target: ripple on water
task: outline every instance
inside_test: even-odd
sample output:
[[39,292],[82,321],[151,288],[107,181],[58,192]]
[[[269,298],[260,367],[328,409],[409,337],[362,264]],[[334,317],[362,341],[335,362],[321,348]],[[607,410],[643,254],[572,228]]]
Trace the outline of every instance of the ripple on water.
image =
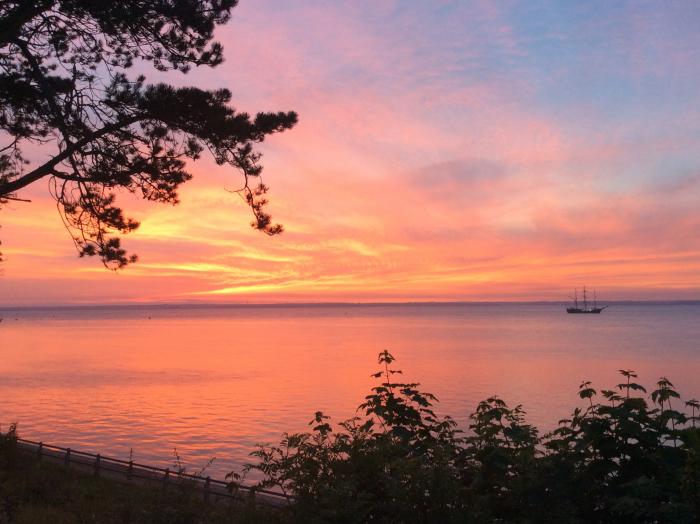
[[[576,389],[581,380],[592,380],[597,388],[615,385],[619,368],[637,369],[642,383],[651,384],[662,374],[670,377],[685,397],[700,397],[700,351],[700,306],[615,306],[597,319],[575,319],[562,313],[560,306],[546,305],[319,308],[208,310],[202,308],[152,311],[110,310],[28,315],[2,327],[2,357],[0,361],[0,424],[18,421],[24,437],[127,459],[132,448],[137,460],[172,467],[175,447],[188,468],[201,468],[210,457],[217,457],[209,473],[218,477],[249,460],[248,454],[259,442],[276,443],[284,431],[305,431],[315,411],[322,410],[336,423],[352,416],[373,382],[368,375],[377,368],[376,354],[390,348],[407,380],[417,380],[442,400],[437,412],[453,415],[464,427],[478,401],[496,393],[511,404],[523,403],[529,420],[549,430],[577,404]],[[104,333],[119,333],[114,339],[105,339]],[[143,314],[154,318],[144,322]]]

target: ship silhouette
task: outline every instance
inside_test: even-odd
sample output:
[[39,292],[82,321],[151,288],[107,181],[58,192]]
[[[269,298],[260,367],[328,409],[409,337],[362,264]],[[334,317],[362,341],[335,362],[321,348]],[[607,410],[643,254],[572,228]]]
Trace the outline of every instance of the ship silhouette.
[[594,292],[593,307],[589,307],[587,296],[587,291],[584,285],[583,292],[583,307],[579,306],[578,296],[577,289],[575,289],[574,296],[570,298],[572,298],[574,302],[574,306],[566,308],[566,312],[570,314],[599,314],[609,306],[605,306],[599,307],[597,304],[597,299],[595,291]]

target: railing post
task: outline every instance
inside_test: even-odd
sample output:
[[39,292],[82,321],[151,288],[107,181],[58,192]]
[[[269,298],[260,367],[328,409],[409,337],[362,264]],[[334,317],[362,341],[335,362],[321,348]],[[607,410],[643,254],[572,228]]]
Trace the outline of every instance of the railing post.
[[95,476],[99,476],[100,465],[100,461],[101,459],[100,454],[97,454],[96,457],[94,465],[94,474]]
[[43,442],[39,442],[37,453],[39,460],[41,460],[43,452]]
[[67,448],[64,459],[64,462],[65,466],[69,466],[70,462],[71,450],[70,448]]
[[204,486],[204,500],[207,501],[209,500],[210,486],[210,478],[211,477],[207,476]]
[[165,473],[163,479],[163,486],[167,485],[169,478],[170,471],[169,468],[166,468]]
[[133,471],[133,460],[130,460],[129,463],[127,475],[127,477],[130,481],[132,479]]

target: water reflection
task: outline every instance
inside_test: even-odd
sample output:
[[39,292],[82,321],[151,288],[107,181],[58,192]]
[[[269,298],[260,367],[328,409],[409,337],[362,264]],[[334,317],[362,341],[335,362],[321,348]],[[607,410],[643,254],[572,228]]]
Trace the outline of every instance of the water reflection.
[[186,464],[198,466],[214,455],[218,458],[210,471],[218,476],[244,461],[255,443],[277,441],[281,432],[303,430],[317,408],[339,420],[350,417],[373,383],[369,376],[376,366],[376,354],[388,347],[398,359],[397,367],[441,399],[438,411],[451,414],[463,424],[478,401],[495,393],[512,403],[523,403],[530,421],[549,429],[577,403],[576,388],[583,378],[605,387],[617,384],[616,369],[636,368],[642,382],[650,385],[661,374],[671,377],[685,397],[700,396],[697,375],[700,370],[697,342],[700,338],[699,306],[617,306],[595,318],[568,316],[556,305],[465,305],[459,306],[237,308],[117,309],[4,311],[0,316],[19,320],[0,324],[0,424],[19,421],[22,436],[125,458],[133,446],[136,459],[166,465],[172,464],[172,448],[177,447]]

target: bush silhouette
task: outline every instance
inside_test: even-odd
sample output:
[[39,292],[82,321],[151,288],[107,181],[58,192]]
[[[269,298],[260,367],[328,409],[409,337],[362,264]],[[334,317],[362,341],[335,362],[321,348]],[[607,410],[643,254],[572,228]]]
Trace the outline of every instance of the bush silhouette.
[[[588,405],[575,408],[570,418],[560,421],[556,430],[541,436],[535,427],[526,423],[523,407],[512,407],[496,396],[479,403],[467,431],[461,431],[451,417],[438,417],[432,409],[437,399],[414,383],[397,381],[401,371],[391,368],[395,358],[386,350],[378,355],[381,369],[372,375],[379,381],[358,409],[358,416],[333,427],[328,416],[318,411],[310,422],[311,432],[285,435],[278,446],[260,446],[251,454],[256,460],[228,476],[234,489],[252,471],[262,478],[255,487],[278,489],[288,496],[292,515],[302,522],[546,522],[570,523],[645,522],[692,523],[700,519],[700,430],[697,426],[700,404],[694,399],[683,404],[671,381],[663,377],[651,393],[633,380],[638,377],[632,370],[619,370],[625,380],[613,389],[597,392],[588,381],[580,385],[579,395]],[[676,410],[682,406],[690,413]]]

